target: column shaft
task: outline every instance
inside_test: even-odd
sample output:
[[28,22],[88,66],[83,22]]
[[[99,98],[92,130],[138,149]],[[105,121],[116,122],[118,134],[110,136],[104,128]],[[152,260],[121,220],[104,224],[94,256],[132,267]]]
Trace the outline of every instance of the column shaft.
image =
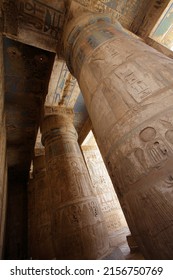
[[33,177],[30,181],[28,189],[28,225],[29,253],[29,257],[33,259],[51,259],[55,258],[55,255],[53,249],[52,230],[50,210],[51,206],[49,188],[49,180],[48,182],[45,166],[45,157],[42,153],[42,155],[38,155],[34,157],[33,164]]
[[173,158],[173,63],[170,59],[138,40],[128,35],[117,25],[113,25],[109,22],[109,18],[98,15],[87,14],[69,22],[64,33],[64,51],[69,68],[79,82],[98,142],[101,151],[127,220],[131,231],[140,245],[142,251],[146,258],[155,259],[173,259],[173,254],[173,174],[172,170]]
[[55,245],[57,259],[100,259],[109,252],[109,247],[107,231],[103,221],[103,217],[97,201],[92,191],[91,183],[87,169],[77,142],[77,134],[70,117],[60,113],[56,115],[47,115],[44,120],[42,126],[43,142],[45,146],[46,163],[51,189],[52,221],[53,225],[53,237]]

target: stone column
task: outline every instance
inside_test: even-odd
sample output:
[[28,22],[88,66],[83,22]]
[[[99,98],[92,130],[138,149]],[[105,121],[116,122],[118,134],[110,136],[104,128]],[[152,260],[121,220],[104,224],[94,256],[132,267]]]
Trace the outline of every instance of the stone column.
[[172,169],[173,161],[173,66],[172,60],[148,46],[140,40],[130,36],[117,24],[111,24],[109,17],[98,14],[84,14],[76,19],[71,19],[64,30],[64,54],[70,70],[77,79],[85,101],[102,154],[120,201],[131,231],[138,243],[145,257],[151,259],[173,259],[173,173]]
[[28,188],[28,234],[29,244],[28,249],[29,253],[29,257],[33,259],[52,259],[56,257],[53,250],[53,246],[51,224],[51,220],[50,209],[51,207],[49,189],[49,182],[47,178],[46,170],[45,165],[45,160],[44,149],[38,151],[33,160],[33,179],[31,179]]
[[97,201],[92,191],[90,178],[79,147],[77,141],[77,134],[73,124],[73,116],[70,109],[69,111],[58,107],[56,114],[51,108],[44,118],[42,126],[42,140],[45,147],[46,163],[47,173],[49,177],[49,182],[51,190],[52,222],[53,237],[56,254],[56,259],[102,259],[109,251],[108,235],[103,221],[103,217]]
[[6,217],[6,205],[7,185],[7,171],[6,152],[6,130],[5,123],[4,102],[4,74],[3,67],[3,38],[1,32],[0,35],[0,260],[3,256],[4,238],[5,221]]

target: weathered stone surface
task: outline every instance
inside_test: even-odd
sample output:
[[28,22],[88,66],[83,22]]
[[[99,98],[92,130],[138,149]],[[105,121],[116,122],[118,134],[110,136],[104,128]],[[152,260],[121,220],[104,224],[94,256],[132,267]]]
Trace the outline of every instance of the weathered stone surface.
[[42,1],[33,0],[3,0],[3,5],[2,7],[4,15],[4,33],[11,37],[16,39],[22,42],[27,44],[36,46],[36,47],[55,52],[61,35],[62,30],[65,17],[66,10],[68,6],[66,1],[62,0],[56,1],[40,0]]
[[109,23],[105,16],[102,20],[98,15],[83,15],[77,19],[70,22],[65,31],[64,46],[66,57],[69,67],[77,79],[81,88],[97,139],[98,143],[111,177],[131,231],[140,246],[141,250],[146,258],[157,259],[173,259],[173,243],[172,239],[173,229],[172,169],[173,159],[173,146],[172,135],[173,131],[172,104],[173,100],[172,87],[173,83],[172,76],[173,67],[172,60],[159,53],[142,42],[124,33],[119,29]]
[[53,237],[55,248],[56,259],[102,259],[109,251],[108,235],[103,221],[103,217],[97,200],[94,196],[89,175],[77,142],[77,134],[72,122],[72,114],[65,113],[65,108],[58,108],[59,114],[52,114],[51,109],[48,114],[44,119],[42,126],[43,144],[45,145],[46,165],[51,191],[51,202],[52,208],[51,217],[53,228]]
[[6,113],[7,135],[7,154],[9,170],[10,173],[14,178],[19,176],[28,179],[28,174],[35,143],[36,136],[40,120],[41,113],[48,88],[48,83],[54,59],[54,54],[26,45],[4,37],[4,55],[5,77],[5,103]]
[[82,145],[82,149],[93,185],[93,191],[99,202],[103,215],[108,232],[109,237],[111,246],[117,246],[122,243],[126,240],[126,236],[129,232],[128,227],[126,222],[120,205],[116,194],[109,176],[108,174],[100,153],[94,139],[92,143],[96,145],[89,146],[86,144]]
[[41,156],[41,153],[37,151],[38,155],[34,157],[33,164],[33,179],[30,180],[28,188],[28,247],[28,251],[29,258],[36,259],[54,259],[55,255],[53,249],[53,241],[51,219],[50,210],[51,212],[51,203],[50,196],[49,183],[46,172],[45,165],[45,159],[44,152]]

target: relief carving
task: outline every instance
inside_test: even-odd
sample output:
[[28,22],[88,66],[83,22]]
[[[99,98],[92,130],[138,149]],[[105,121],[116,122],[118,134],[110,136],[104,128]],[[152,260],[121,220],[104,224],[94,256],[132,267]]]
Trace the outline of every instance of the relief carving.
[[[111,181],[108,175],[102,159],[100,154],[96,147],[82,145],[82,148],[84,155],[89,171],[93,185],[93,190],[96,195],[104,217],[110,240],[111,246],[118,245],[121,241],[117,232],[121,229],[127,227],[122,211],[121,213],[121,208],[116,195]],[[92,202],[90,205],[90,210],[96,218],[98,214],[97,203]]]
[[19,23],[21,26],[36,32],[42,33],[53,38],[57,39],[59,35],[59,33],[62,28],[64,20],[64,15],[65,11],[64,6],[62,1],[61,1],[56,9],[41,2],[36,0],[34,2],[29,0],[26,1],[18,0],[17,3],[18,12],[19,16]]
[[151,127],[148,127],[141,131],[141,132],[139,136],[141,140],[145,143],[145,147],[146,151],[145,153],[148,159],[148,161],[151,167],[160,167],[164,161],[166,161],[168,157],[169,151],[169,149],[165,142],[161,139],[156,137],[156,131],[155,129]]
[[[52,225],[53,229],[53,237],[56,249],[56,257],[62,259],[66,259],[68,250],[68,259],[88,259],[92,258],[97,259],[99,249],[96,245],[94,251],[91,245],[91,250],[87,250],[88,244],[87,240],[90,240],[90,244],[95,244],[95,237],[90,233],[86,237],[85,230],[87,228],[92,228],[96,224],[100,225],[104,228],[103,218],[100,210],[93,193],[90,178],[77,143],[77,134],[73,127],[72,120],[67,119],[66,115],[60,114],[62,115],[55,117],[55,111],[53,116],[49,115],[49,123],[45,117],[45,122],[43,122],[43,134],[45,149],[45,154],[48,159],[47,164],[47,168],[49,179],[51,193],[52,211],[51,217],[54,222]],[[104,234],[101,238],[104,238],[103,243],[108,245],[101,249],[103,255],[109,247],[107,234],[105,227]],[[54,138],[50,137],[52,130],[51,124],[56,131],[56,123],[59,129],[58,133],[63,138]],[[79,235],[78,240],[74,239],[74,232]],[[96,236],[100,234],[96,229]],[[68,243],[70,248],[65,249]],[[72,246],[77,246],[73,251]],[[84,255],[80,254],[84,251]],[[52,124],[50,121],[52,117]],[[46,132],[47,137],[44,136]]]
[[119,153],[118,159],[116,165],[116,167],[112,167],[112,177],[114,181],[117,193],[120,196],[129,191],[130,185],[134,184],[148,173],[153,168],[161,168],[166,162],[169,156],[170,150],[164,139],[158,138],[156,130],[152,127],[147,127],[141,131],[139,135],[139,139],[141,140],[142,146],[134,149],[129,153],[125,157],[123,154]]

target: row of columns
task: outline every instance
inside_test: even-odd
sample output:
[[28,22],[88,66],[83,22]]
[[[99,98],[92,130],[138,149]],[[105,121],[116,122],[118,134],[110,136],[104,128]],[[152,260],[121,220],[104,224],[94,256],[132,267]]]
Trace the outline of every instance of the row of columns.
[[[173,156],[173,121],[172,110],[173,94],[172,90],[173,82],[172,72],[173,66],[172,60],[159,53],[148,46],[125,33],[118,25],[112,25],[108,16],[87,13],[76,19],[71,19],[65,28],[63,41],[64,47],[64,56],[71,72],[77,79],[85,99],[85,103],[91,119],[100,149],[131,231],[138,243],[145,257],[149,259],[173,259],[173,242],[172,238],[173,230],[173,176],[172,172]],[[98,203],[92,192],[91,184],[77,141],[77,136],[69,116],[62,114],[47,114],[42,125],[43,142],[45,146],[46,161],[51,189],[43,189],[43,201],[50,195],[51,210],[41,214],[36,208],[37,216],[46,215],[47,220],[44,225],[41,218],[37,224],[40,234],[37,238],[43,238],[48,225],[52,225],[49,235],[53,240],[52,250],[50,250],[50,256],[59,259],[96,259],[103,258],[109,251],[109,244],[106,230]],[[40,199],[40,194],[34,194],[35,198]]]
[[112,24],[109,16],[87,13],[69,21],[64,31],[64,56],[71,72],[77,79],[95,132],[100,149],[131,231],[138,243],[145,257],[151,259],[173,259],[173,175],[172,171],[173,161],[173,75],[173,65],[172,60],[151,48],[141,41],[132,37],[122,30],[118,24]]

